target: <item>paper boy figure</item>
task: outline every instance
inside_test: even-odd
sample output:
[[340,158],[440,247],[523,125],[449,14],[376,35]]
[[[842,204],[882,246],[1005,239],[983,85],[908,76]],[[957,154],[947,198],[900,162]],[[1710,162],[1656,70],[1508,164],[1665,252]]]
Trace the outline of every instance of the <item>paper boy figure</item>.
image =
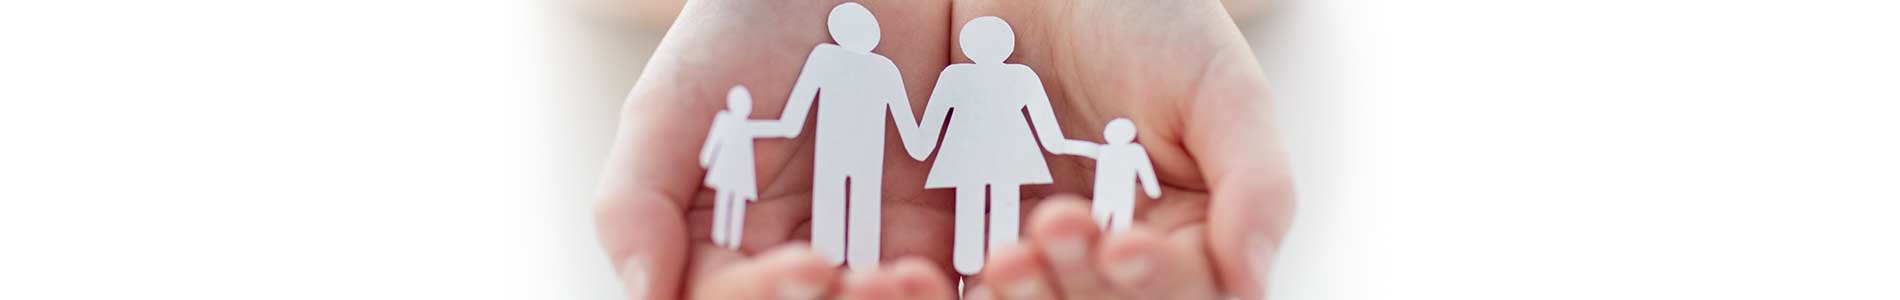
[[[772,135],[789,138],[800,134],[815,98],[823,102],[817,109],[810,243],[816,250],[834,263],[844,263],[848,257],[850,267],[860,269],[877,268],[880,253],[882,172],[885,144],[885,114],[893,117],[903,143],[926,143],[935,141],[915,141],[917,126],[901,76],[893,61],[871,51],[880,41],[880,31],[874,16],[859,3],[844,3],[835,7],[828,16],[827,27],[837,44],[820,44],[813,49],[794,85],[782,116],[769,130]],[[847,195],[850,202],[848,217],[845,212]]]
[[1135,181],[1140,180],[1142,188],[1150,198],[1159,198],[1161,193],[1150,158],[1140,144],[1132,143],[1136,131],[1132,121],[1125,118],[1118,118],[1109,122],[1103,132],[1108,144],[1099,145],[1085,141],[1069,140],[1065,148],[1069,153],[1097,159],[1094,183],[1093,215],[1099,226],[1112,231],[1123,231],[1130,228],[1134,211]]
[[716,245],[737,250],[742,238],[746,201],[757,201],[753,139],[761,135],[747,119],[751,109],[751,101],[748,90],[742,86],[735,86],[728,91],[727,110],[717,113],[700,155],[700,165],[708,168],[704,183],[715,190],[715,210],[712,237]]

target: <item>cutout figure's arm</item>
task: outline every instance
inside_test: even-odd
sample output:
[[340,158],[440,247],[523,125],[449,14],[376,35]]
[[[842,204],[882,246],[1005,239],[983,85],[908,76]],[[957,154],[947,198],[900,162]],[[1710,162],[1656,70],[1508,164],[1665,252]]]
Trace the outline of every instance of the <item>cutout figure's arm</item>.
[[922,160],[928,157],[934,150],[945,125],[947,116],[957,100],[954,90],[963,84],[957,83],[953,75],[962,73],[960,69],[954,65],[944,70],[929,97],[923,117],[918,126],[916,143],[905,142],[907,152],[916,160]]
[[768,137],[780,137],[776,131],[780,122],[776,120],[757,120],[747,119],[741,132],[753,138]]
[[1138,144],[1133,145],[1133,154],[1131,159],[1136,160],[1134,166],[1137,170],[1138,179],[1141,183],[1143,189],[1150,198],[1158,200],[1161,196],[1161,191],[1152,162],[1147,152]]
[[796,80],[782,114],[776,125],[767,128],[760,133],[763,135],[784,138],[790,138],[798,136],[802,130],[816,96],[824,80],[821,69],[827,67],[828,48],[821,44],[812,51]]
[[1042,145],[1048,152],[1058,154],[1068,154],[1065,150],[1065,140],[1052,108],[1050,101],[1038,76],[1026,66],[1020,66],[1020,70],[1028,76],[1017,80],[1022,80],[1030,89],[1024,92],[1030,97],[1026,105],[1036,134]]
[[920,160],[927,156],[936,140],[932,138],[925,141],[925,136],[920,133],[920,126],[913,111],[901,74],[893,66],[886,75],[889,79],[879,84],[878,88],[887,90],[885,94],[880,97],[889,103],[888,108],[896,127],[899,138],[907,153],[915,159]]
[[1065,140],[1064,150],[1068,152],[1063,154],[1082,156],[1092,159],[1100,159],[1099,153],[1101,145],[1092,142],[1081,140]]
[[718,141],[727,129],[721,126],[724,122],[720,122],[727,116],[722,112],[715,116],[712,127],[707,135],[699,157],[700,167],[709,167],[714,159],[714,155],[716,149],[719,145]]

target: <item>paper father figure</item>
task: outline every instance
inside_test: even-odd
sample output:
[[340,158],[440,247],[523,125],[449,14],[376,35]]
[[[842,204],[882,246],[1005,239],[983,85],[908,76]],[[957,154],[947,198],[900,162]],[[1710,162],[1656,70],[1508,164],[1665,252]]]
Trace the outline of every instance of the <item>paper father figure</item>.
[[[837,44],[820,44],[813,49],[793,87],[782,117],[770,131],[773,135],[790,138],[800,134],[815,96],[824,103],[818,107],[812,194],[811,243],[815,249],[834,263],[848,262],[853,269],[876,268],[879,259],[881,226],[881,192],[886,114],[893,116],[903,143],[918,143],[914,139],[916,124],[900,74],[892,61],[871,51],[879,42],[881,33],[873,15],[858,3],[844,3],[833,8],[828,17],[827,28]],[[850,201],[847,225],[846,198]]]

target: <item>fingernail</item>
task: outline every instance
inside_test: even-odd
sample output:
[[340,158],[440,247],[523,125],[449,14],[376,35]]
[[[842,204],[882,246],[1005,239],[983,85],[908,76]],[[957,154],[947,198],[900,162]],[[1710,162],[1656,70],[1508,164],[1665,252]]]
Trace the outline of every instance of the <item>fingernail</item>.
[[1042,292],[1042,285],[1039,281],[1032,279],[1025,279],[1020,281],[1010,284],[1005,288],[1004,292],[1007,299],[1014,300],[1036,299]]
[[646,299],[649,295],[650,283],[645,267],[639,256],[633,256],[628,258],[620,271],[621,278],[626,286],[627,292],[630,299]]
[[793,279],[784,281],[779,291],[780,299],[787,300],[810,300],[817,299],[822,292],[822,289],[812,284]]
[[1052,259],[1060,263],[1071,264],[1081,262],[1087,251],[1086,245],[1082,239],[1074,237],[1067,237],[1052,239],[1044,248]]
[[1133,256],[1111,264],[1108,271],[1110,277],[1125,286],[1136,287],[1148,276],[1152,269],[1152,265],[1148,259],[1142,256]]

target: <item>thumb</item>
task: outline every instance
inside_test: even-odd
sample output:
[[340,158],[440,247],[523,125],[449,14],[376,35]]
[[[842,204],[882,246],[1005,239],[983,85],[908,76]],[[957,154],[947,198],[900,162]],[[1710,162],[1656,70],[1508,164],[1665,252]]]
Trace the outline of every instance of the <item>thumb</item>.
[[699,143],[682,141],[700,141],[706,136],[705,126],[678,126],[682,124],[710,124],[712,115],[719,108],[716,104],[668,99],[716,99],[721,92],[715,89],[687,89],[661,88],[670,85],[658,76],[645,76],[636,85],[627,98],[617,139],[604,167],[596,198],[595,217],[599,240],[616,267],[632,299],[677,299],[681,297],[689,244],[685,211],[691,198],[698,192],[703,172],[696,164]]
[[1278,246],[1287,229],[1293,210],[1293,195],[1285,158],[1271,121],[1272,112],[1265,79],[1248,47],[1240,45],[1223,49],[1209,65],[1189,114],[1197,117],[1186,123],[1185,147],[1196,160],[1208,184],[1211,200],[1209,205],[1207,243],[1222,285],[1227,292],[1245,299],[1264,299],[1268,273]]
[[668,201],[630,196],[605,196],[596,209],[596,221],[599,239],[613,263],[631,299],[676,299],[679,295],[686,257],[687,238],[684,219],[677,207]]

